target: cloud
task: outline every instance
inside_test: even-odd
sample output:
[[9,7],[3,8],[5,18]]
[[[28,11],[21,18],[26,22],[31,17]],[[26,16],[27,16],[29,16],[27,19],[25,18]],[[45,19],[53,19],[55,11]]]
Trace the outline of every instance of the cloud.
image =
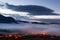
[[6,3],[8,9],[15,10],[13,11],[25,12],[29,12],[30,15],[57,15],[56,13],[52,13],[55,11],[53,10],[43,6],[31,5],[19,5],[21,6],[11,5]]

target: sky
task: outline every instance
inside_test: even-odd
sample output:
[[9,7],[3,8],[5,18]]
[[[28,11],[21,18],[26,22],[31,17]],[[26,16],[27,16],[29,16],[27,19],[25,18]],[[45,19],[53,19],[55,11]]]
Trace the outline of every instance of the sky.
[[[8,3],[14,5],[37,5],[46,7],[51,9],[54,10],[55,13],[60,14],[60,0],[0,0],[0,1],[4,3]],[[49,16],[55,18],[59,18],[59,16],[55,16],[57,17],[53,16],[55,17],[51,16]],[[41,16],[36,16],[34,17],[39,18]],[[23,13],[23,15],[24,15],[24,14]],[[46,17],[47,19],[47,16]]]
[[[22,19],[22,20],[28,19],[29,18],[33,19],[33,20],[27,20],[32,22],[54,22],[55,23],[56,22],[57,23],[57,22],[60,23],[60,15],[56,15],[56,14],[60,14],[60,9],[59,9],[60,8],[60,0],[0,0],[0,6],[1,6],[1,4],[9,3],[7,4],[7,7],[5,6],[4,7],[0,8],[0,12],[2,14],[2,13],[5,13],[5,14],[15,14],[15,16],[14,15],[11,15],[12,17],[18,16],[16,17],[17,19]],[[46,26],[47,29],[46,30],[51,31],[53,30],[53,31],[56,31],[57,30],[57,31],[60,32],[58,31],[60,29],[56,27],[56,28],[54,28],[55,26],[60,26],[60,25],[53,25],[53,28],[52,27],[50,27],[51,25],[48,25],[48,26],[44,25],[44,26]],[[44,28],[41,25],[36,25],[36,24],[32,27],[35,28],[35,25],[37,29],[40,29],[41,30],[42,29],[43,30],[43,33],[45,32]],[[30,26],[28,27],[28,26],[25,27],[23,28],[24,29],[26,30],[29,31],[29,32],[32,31],[30,28]],[[7,27],[7,28],[15,28],[15,26],[17,26],[16,24],[15,26],[13,25],[13,27],[12,26],[11,27]],[[19,27],[20,27],[20,24],[18,25],[18,27],[16,27],[20,29]],[[3,24],[3,26],[5,29],[6,27],[4,26],[5,24]],[[39,31],[37,30],[37,33],[39,33]],[[56,13],[56,14],[53,14],[53,13]],[[7,24],[7,25],[10,25],[10,24]],[[22,26],[25,26],[25,25],[22,25]],[[16,15],[17,13],[18,15]],[[31,15],[33,15],[32,17]],[[33,19],[34,17],[35,19]],[[35,19],[37,19],[36,21]],[[41,28],[39,28],[41,26]],[[24,19],[21,18],[24,18]],[[19,5],[21,5],[19,6]],[[27,8],[25,9],[25,8]],[[22,9],[24,9],[22,10]],[[30,14],[28,15],[28,14]],[[19,16],[19,15],[21,15]],[[44,19],[42,20],[42,19]],[[50,19],[52,19],[50,20]],[[38,20],[40,20],[38,21]],[[28,28],[26,29],[26,28]],[[30,15],[30,16],[29,16]],[[21,17],[20,16],[21,16]],[[23,17],[24,16],[24,17]],[[27,17],[28,16],[28,17]],[[47,20],[46,20],[47,19]],[[57,20],[56,20],[57,19]],[[49,27],[48,26],[49,26]],[[38,27],[38,28],[37,28]],[[57,28],[57,29],[56,29]],[[30,30],[29,29],[30,29]],[[58,30],[57,30],[58,29]],[[34,30],[33,30],[34,31]],[[36,31],[36,30],[35,31]],[[35,33],[36,33],[36,32]]]
[[[0,8],[0,13],[6,13],[6,14],[15,14],[16,15],[16,14],[19,14],[20,16],[24,16],[23,18],[24,18],[24,19],[22,19],[23,21],[24,19],[28,19],[28,17],[24,17],[28,15],[28,13],[30,13],[30,15],[34,15],[29,17],[29,18],[32,18],[32,19],[35,18],[34,20],[32,20],[33,23],[35,21],[36,22],[37,20],[40,20],[42,22],[43,21],[43,22],[48,22],[49,21],[49,22],[52,22],[53,21],[55,23],[55,22],[60,22],[60,15],[55,15],[53,13],[60,14],[60,0],[0,0],[1,4],[4,4],[4,3],[9,3],[7,4],[8,6],[7,6],[9,8],[3,7],[3,8]],[[46,28],[49,28],[49,30],[51,30],[51,31],[54,30],[55,32],[58,29],[59,30],[57,27],[56,28],[54,28],[55,26],[60,26],[60,25],[53,25],[54,27],[52,28],[52,27],[49,27],[49,25],[48,26],[44,25],[44,26],[46,26]],[[34,28],[35,26],[38,27],[38,25],[34,25]],[[21,19],[21,17],[18,17],[18,19]],[[15,28],[15,26],[11,27],[11,28]],[[27,28],[28,29],[27,27],[29,26],[27,26],[23,28]],[[29,5],[29,6],[25,6],[25,5]],[[44,20],[42,20],[42,18],[44,18]],[[50,19],[54,19],[54,20],[50,20]],[[19,28],[20,25],[20,23],[19,26],[17,28]],[[3,24],[4,28],[6,28]],[[40,26],[42,27],[41,25],[39,26],[40,27]],[[18,6],[19,4],[20,6]],[[45,14],[47,14],[46,16]],[[36,21],[35,19],[37,19]],[[56,18],[57,20],[55,20]],[[41,17],[41,20],[40,20]],[[31,32],[31,29],[30,29]],[[24,9],[22,10],[22,9]],[[38,6],[37,6],[38,5]],[[26,9],[25,9],[26,8]],[[30,9],[30,10],[29,9]],[[41,13],[40,13],[41,12]],[[50,15],[51,14],[51,15]],[[49,20],[48,19],[49,19]],[[47,20],[48,20],[48,21]],[[55,20],[55,21],[54,20]],[[39,22],[39,21],[38,21]],[[6,25],[6,24],[5,24]],[[24,26],[24,25],[23,25]],[[10,27],[9,27],[10,28]],[[57,28],[57,29],[56,28]],[[48,29],[47,29],[48,30]],[[29,31],[29,30],[28,30]],[[45,31],[45,30],[44,31]],[[39,31],[38,32],[39,32]]]

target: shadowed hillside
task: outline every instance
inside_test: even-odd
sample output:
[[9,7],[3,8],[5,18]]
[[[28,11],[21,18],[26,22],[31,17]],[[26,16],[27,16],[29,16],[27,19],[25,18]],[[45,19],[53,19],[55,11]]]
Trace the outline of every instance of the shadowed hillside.
[[15,19],[11,17],[6,17],[0,14],[0,23],[17,23]]

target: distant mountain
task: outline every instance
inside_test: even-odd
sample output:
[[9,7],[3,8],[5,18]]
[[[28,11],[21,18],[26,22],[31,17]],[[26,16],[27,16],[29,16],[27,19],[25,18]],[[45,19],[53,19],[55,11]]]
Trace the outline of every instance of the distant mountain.
[[42,21],[39,23],[51,23],[55,24],[56,23],[60,23],[60,19],[32,19],[35,20]]
[[37,19],[40,21],[44,22],[55,23],[60,23],[60,19]]
[[0,14],[0,23],[17,23],[15,19],[11,17],[6,17]]
[[40,22],[31,22],[27,21],[17,20],[18,23],[26,23],[37,24],[60,24],[60,22],[48,22],[44,21]]

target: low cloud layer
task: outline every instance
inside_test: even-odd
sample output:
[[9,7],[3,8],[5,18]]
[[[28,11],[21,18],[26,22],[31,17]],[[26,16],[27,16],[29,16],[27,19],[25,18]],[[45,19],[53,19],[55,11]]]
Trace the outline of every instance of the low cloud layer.
[[54,13],[53,14],[54,10],[53,10],[43,6],[31,5],[19,5],[21,6],[11,5],[6,3],[8,9],[15,10],[13,11],[25,12],[29,12],[30,14],[28,15],[58,15]]

